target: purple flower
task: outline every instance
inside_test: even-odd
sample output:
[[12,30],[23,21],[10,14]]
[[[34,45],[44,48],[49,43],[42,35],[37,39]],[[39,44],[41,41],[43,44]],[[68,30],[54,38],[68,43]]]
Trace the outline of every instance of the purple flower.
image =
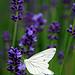
[[51,23],[51,24],[48,31],[54,33],[58,33],[60,30],[60,24],[58,22],[55,22]]
[[34,51],[34,47],[30,46],[29,51]]
[[13,72],[15,68],[13,67],[15,66],[9,65],[7,69],[9,71]]
[[26,65],[21,63],[20,65],[19,63],[18,69],[21,70],[25,70],[26,69]]
[[58,40],[58,36],[54,35],[48,35],[48,39],[53,40]]
[[72,26],[71,24],[67,30],[67,32],[72,33]]
[[3,35],[3,39],[6,43],[7,42],[11,39],[10,38],[9,32],[4,32]]
[[31,28],[33,27],[28,27],[26,30],[26,34],[22,36],[21,43],[21,44],[26,45],[31,45],[31,43],[37,41],[36,39],[36,35],[37,31],[35,27]]
[[26,67],[25,68],[25,64],[23,64],[21,60],[22,54],[20,50],[17,49],[19,48],[15,48],[11,47],[8,51],[8,59],[9,57],[8,64],[8,68],[7,69],[12,72],[13,72],[17,75],[24,75],[23,72],[24,71]]
[[63,0],[64,5],[65,4],[68,4],[72,1],[70,0]]
[[17,21],[18,20],[18,16],[12,15],[11,18],[12,20]]
[[8,64],[13,64],[14,62],[13,61],[9,59],[8,62]]
[[24,16],[25,27],[28,26],[35,24],[34,23],[32,19],[32,18],[34,14],[32,13],[26,13],[25,18]]
[[64,57],[64,52],[63,51],[59,51],[58,54],[58,59],[63,59]]
[[11,18],[11,19],[15,21],[20,20],[23,18],[23,9],[24,9],[23,5],[24,1],[22,0],[11,0],[11,7],[10,5],[11,10],[13,13],[13,14]]
[[17,4],[21,4],[25,1],[22,0],[17,0]]
[[48,39],[51,40],[58,40],[59,39],[57,35],[57,34],[60,30],[60,24],[57,22],[52,22],[49,27],[48,31],[49,35],[48,33]]
[[[57,35],[58,32],[60,32],[60,23],[58,22],[52,22],[49,27],[48,31],[49,35],[48,33],[48,39],[51,40],[58,40],[59,39]],[[49,45],[48,48],[54,48],[55,46],[55,49],[57,45],[55,44],[53,45]]]
[[19,42],[19,46],[21,47],[25,46],[27,49],[28,50],[34,50],[35,43],[37,42],[37,32],[36,28],[32,25],[31,26],[26,28],[26,33],[24,34]]
[[33,30],[32,29],[28,29],[27,32],[27,33],[29,36],[33,35]]
[[27,13],[24,19],[26,24],[26,25],[30,26],[31,25],[35,25],[37,27],[46,23],[48,21],[45,19],[43,19],[43,14],[42,13],[36,14],[31,13]]
[[45,19],[43,19],[43,14],[41,13],[37,14],[35,14],[32,18],[33,21],[37,24],[42,25],[46,23],[48,21]]
[[59,51],[58,54],[58,60],[59,64],[62,64],[64,57],[64,52],[63,51]]
[[67,30],[67,32],[69,32],[75,39],[75,25],[74,28],[71,24]]
[[73,3],[72,6],[72,11],[75,12],[75,3]]

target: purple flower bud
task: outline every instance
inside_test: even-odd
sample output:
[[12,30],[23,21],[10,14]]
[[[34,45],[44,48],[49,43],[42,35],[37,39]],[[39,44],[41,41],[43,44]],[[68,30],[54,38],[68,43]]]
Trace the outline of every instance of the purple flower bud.
[[12,60],[8,60],[8,64],[13,64],[14,62]]
[[58,54],[58,59],[63,59],[64,57],[64,52],[63,51],[59,51]]
[[20,12],[18,14],[18,20],[22,20],[23,18],[23,14],[24,13]]
[[73,28],[71,24],[67,30],[67,32],[69,32],[75,39],[75,25]]
[[14,70],[14,66],[10,65],[11,66],[8,66],[7,70],[13,72]]
[[30,37],[30,35],[33,35],[33,31],[30,29],[29,28],[27,33]]
[[17,52],[17,54],[16,52],[17,58],[21,58],[22,57],[21,52]]
[[20,65],[19,63],[18,69],[21,70],[25,70],[26,69],[26,65],[21,63]]
[[67,29],[67,32],[72,33],[72,29]]
[[72,33],[72,26],[71,24],[67,30],[67,32]]
[[18,5],[19,4],[21,4],[25,1],[21,0],[17,0]]
[[37,20],[40,26],[41,25],[42,25],[46,23],[48,21],[46,20],[41,17],[40,16]]
[[37,37],[35,37],[37,36],[33,37],[33,41],[36,42],[37,42]]
[[17,21],[18,20],[18,16],[14,16],[14,15],[10,18],[14,21]]
[[34,51],[34,48],[31,46],[30,45],[29,51]]
[[62,64],[64,57],[64,52],[63,51],[59,51],[58,54],[58,63],[61,64]]
[[43,20],[43,15],[44,14],[40,13],[35,15],[32,17],[32,19],[34,22],[40,24],[38,25],[42,25],[48,21],[44,19]]
[[24,9],[23,5],[19,5],[18,7],[18,11],[22,11]]
[[27,13],[24,18],[24,20],[27,26],[28,25],[29,26],[34,24],[34,20],[33,22],[32,18],[34,14],[32,13]]
[[69,28],[72,29],[72,25],[71,24]]
[[43,14],[41,13],[38,14],[33,16],[32,19],[32,20],[37,21],[37,19],[43,16]]
[[17,6],[15,4],[10,7],[12,11],[16,11],[17,10]]

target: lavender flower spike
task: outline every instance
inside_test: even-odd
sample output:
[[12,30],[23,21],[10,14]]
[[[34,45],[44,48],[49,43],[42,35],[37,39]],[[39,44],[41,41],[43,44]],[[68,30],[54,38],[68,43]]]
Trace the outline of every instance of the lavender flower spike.
[[13,14],[11,18],[11,19],[15,21],[20,20],[23,18],[23,9],[24,9],[23,5],[24,1],[22,0],[11,0],[11,7],[10,5],[11,9],[11,12],[12,10]]
[[58,33],[60,30],[60,23],[58,22],[55,22],[51,23],[51,24],[48,31],[54,33]]
[[[42,30],[42,27],[45,27],[43,26],[46,22],[45,18],[44,20],[43,18],[43,14],[41,13],[35,14],[31,13],[27,13],[24,19],[25,21],[25,25],[26,23],[25,28],[25,33],[22,37],[19,42],[19,46],[23,48],[23,47],[27,49],[28,50],[27,53],[28,57],[32,56],[34,53],[35,48],[35,44],[37,41],[37,35],[40,30]],[[25,52],[24,51],[24,53],[25,53]]]
[[63,51],[59,51],[58,54],[58,60],[59,64],[62,64],[64,57],[64,52]]
[[8,59],[9,57],[8,64],[8,68],[7,69],[12,72],[16,74],[17,75],[25,75],[24,72],[26,67],[25,66],[22,62],[21,60],[22,54],[20,50],[17,49],[19,48],[15,48],[11,47],[8,51]]
[[4,32],[3,35],[3,39],[5,42],[9,42],[10,40],[10,36],[8,32]]

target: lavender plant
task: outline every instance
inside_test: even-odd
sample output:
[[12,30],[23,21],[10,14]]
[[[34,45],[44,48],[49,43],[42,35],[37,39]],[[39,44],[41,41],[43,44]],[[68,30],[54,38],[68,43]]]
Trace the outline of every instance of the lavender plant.
[[[11,26],[9,26],[8,31],[6,31],[7,25],[3,23],[4,27],[3,25],[4,31],[3,29],[0,29],[3,33],[2,37],[3,41],[0,38],[0,43],[2,47],[0,48],[2,49],[0,52],[0,62],[1,62],[0,67],[0,74],[3,75],[31,75],[27,72],[26,68],[26,66],[24,63],[24,59],[28,58],[35,54],[35,53],[47,48],[49,48],[56,47],[57,51],[55,56],[51,62],[49,63],[50,67],[49,68],[53,70],[55,74],[56,75],[75,75],[75,62],[74,64],[75,56],[75,50],[74,52],[75,46],[75,26],[75,5],[74,0],[42,0],[44,1],[40,0],[11,0],[10,3],[10,8],[11,22]],[[19,26],[19,24],[22,29],[23,31],[20,30]],[[13,34],[9,33],[10,30],[11,32],[12,30]],[[2,19],[3,17],[0,14],[0,16]],[[7,66],[7,70],[5,69],[5,65],[6,67]],[[0,18],[0,24],[2,20]],[[18,30],[19,31],[21,35],[19,35]],[[8,61],[6,65],[6,59]],[[21,37],[16,36],[18,35]],[[3,12],[5,11],[6,13],[5,9]],[[3,15],[5,15],[4,12]],[[8,56],[8,57],[5,56],[9,55]],[[3,5],[4,7],[4,2]],[[1,43],[3,42],[4,44]],[[46,45],[47,47],[44,46]],[[2,5],[1,3],[0,5]],[[25,4],[25,8],[24,6]],[[12,24],[13,22],[13,26]],[[21,22],[21,26],[20,24]],[[2,28],[2,26],[0,27]],[[44,19],[45,18],[47,19]],[[2,63],[1,61],[2,60]]]
[[[15,25],[13,37],[12,43],[13,41],[12,46],[16,47],[15,46],[16,38],[17,27],[18,21],[24,19],[25,23],[26,23],[25,28],[25,33],[19,41],[19,45],[18,43],[19,48],[15,47],[17,48],[10,47],[8,51],[8,59],[9,57],[8,62],[8,69],[7,67],[8,71],[9,71],[15,74],[16,75],[26,75],[25,69],[25,65],[22,59],[23,55],[27,55],[28,58],[34,54],[35,46],[36,41],[37,43],[37,35],[39,31],[40,33],[41,27],[42,27],[45,22],[46,24],[46,20],[44,19],[43,18],[43,14],[42,13],[36,14],[29,14],[31,13],[27,14],[23,19],[23,2],[25,1],[21,0],[19,0],[15,1],[17,0],[12,0],[11,3],[11,8],[14,15],[13,14],[11,19],[15,22]],[[26,51],[24,49],[25,47]],[[29,22],[30,20],[30,24]]]

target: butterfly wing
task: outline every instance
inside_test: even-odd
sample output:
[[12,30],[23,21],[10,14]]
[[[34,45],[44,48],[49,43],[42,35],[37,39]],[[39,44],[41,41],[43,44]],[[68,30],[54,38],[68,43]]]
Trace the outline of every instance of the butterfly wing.
[[36,62],[40,61],[45,62],[49,62],[53,57],[56,51],[56,48],[50,48],[48,49],[47,49],[41,52],[34,55],[30,58],[29,59],[29,60],[38,61]]
[[55,48],[52,48],[45,50],[32,56],[31,58],[24,60],[24,61],[29,72],[34,75],[41,75],[42,74],[43,75],[48,74],[49,75],[53,75],[54,73],[48,69],[49,65],[48,63],[53,57],[56,51],[56,49]]
[[38,74],[33,74],[36,75],[54,75],[52,74],[47,74],[42,73]]
[[36,75],[54,75],[52,74],[46,74],[40,73],[42,74],[33,74]]
[[32,62],[27,59],[23,62],[25,62],[27,70],[32,74],[36,74],[41,73],[41,69],[38,67]]
[[[47,68],[48,67],[48,63],[44,62],[38,62],[30,61],[27,59],[26,58],[25,62],[27,69],[31,74],[36,75],[46,75],[44,74],[53,75],[54,73],[52,71]],[[47,66],[46,67],[46,65],[47,65]]]

